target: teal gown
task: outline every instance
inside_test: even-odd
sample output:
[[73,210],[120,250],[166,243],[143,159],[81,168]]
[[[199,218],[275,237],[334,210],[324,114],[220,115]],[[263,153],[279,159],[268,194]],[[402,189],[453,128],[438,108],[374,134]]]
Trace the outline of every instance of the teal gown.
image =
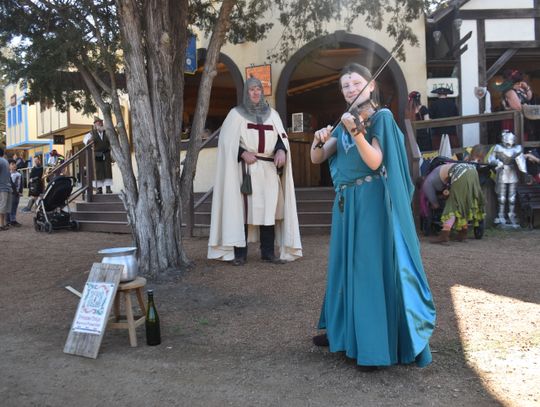
[[337,138],[337,152],[328,160],[336,194],[333,210],[326,293],[322,307],[319,328],[326,329],[331,353],[344,351],[347,356],[357,360],[358,365],[383,366],[416,362],[418,366],[427,366],[431,361],[429,342],[435,323],[435,310],[429,286],[423,268],[411,207],[413,188],[409,173],[403,135],[388,109],[381,109],[373,115],[365,138],[370,142],[376,137],[383,152],[383,165],[374,172],[364,163],[351,137],[339,125],[333,136]]

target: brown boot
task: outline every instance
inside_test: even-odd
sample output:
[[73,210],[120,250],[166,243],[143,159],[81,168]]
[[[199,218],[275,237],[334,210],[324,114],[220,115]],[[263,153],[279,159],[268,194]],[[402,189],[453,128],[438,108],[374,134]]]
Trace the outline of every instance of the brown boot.
[[456,240],[460,242],[464,242],[467,240],[468,230],[467,228],[464,228],[460,230],[457,235]]
[[437,244],[449,242],[450,230],[441,230],[439,233],[439,235],[431,239],[429,242]]

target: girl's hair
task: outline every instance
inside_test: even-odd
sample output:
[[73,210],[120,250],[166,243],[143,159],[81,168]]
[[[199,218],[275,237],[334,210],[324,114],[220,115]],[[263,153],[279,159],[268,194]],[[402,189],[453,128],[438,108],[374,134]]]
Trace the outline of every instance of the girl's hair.
[[372,75],[370,71],[364,66],[357,63],[348,63],[342,70],[340,73],[340,78],[347,74],[353,73],[353,72],[358,74],[362,76],[366,81],[370,81],[372,77]]
[[[341,84],[341,78],[345,75],[353,73],[356,73],[363,77],[368,83],[372,79],[372,75],[368,68],[360,64],[352,62],[344,66],[340,73],[339,77],[338,84],[340,91],[342,91]],[[377,89],[375,86],[375,90],[371,94],[370,98],[373,102],[378,103],[378,98]]]
[[508,80],[514,83],[523,81],[524,74],[519,71],[514,69],[508,69],[504,71],[503,75],[504,79]]
[[413,91],[409,93],[408,97],[408,101],[406,109],[406,116],[409,120],[413,121],[417,120],[416,115],[416,110],[418,106],[421,106],[421,94],[417,91]]

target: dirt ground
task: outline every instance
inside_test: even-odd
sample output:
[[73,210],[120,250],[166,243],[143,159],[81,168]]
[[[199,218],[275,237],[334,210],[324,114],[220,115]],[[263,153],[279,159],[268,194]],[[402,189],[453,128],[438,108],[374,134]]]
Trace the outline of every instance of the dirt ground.
[[303,237],[305,258],[283,266],[262,264],[253,246],[245,268],[206,260],[206,239],[186,240],[187,251],[197,266],[173,282],[148,284],[154,291],[161,322],[163,341],[159,347],[146,347],[142,326],[138,331],[139,347],[130,348],[126,331],[107,330],[97,360],[64,354],[63,349],[79,299],[63,287],[70,285],[81,291],[93,262],[102,260],[96,252],[103,248],[131,245],[130,236],[108,234],[59,231],[50,235],[33,231],[30,214],[22,214],[19,219],[25,226],[0,233],[1,261],[0,318],[0,406],[272,406],[540,406],[540,300],[538,256],[539,231],[504,232],[489,229],[483,239],[440,246],[421,240],[424,262],[437,306],[437,327],[431,343],[435,362],[424,370],[411,366],[396,366],[369,373],[361,372],[341,354],[333,354],[312,344],[324,289],[329,235]]

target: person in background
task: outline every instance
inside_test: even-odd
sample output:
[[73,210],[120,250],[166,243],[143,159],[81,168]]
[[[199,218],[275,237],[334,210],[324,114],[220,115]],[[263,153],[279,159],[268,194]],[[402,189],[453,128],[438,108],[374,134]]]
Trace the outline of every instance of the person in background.
[[27,167],[27,163],[24,159],[21,152],[15,152],[13,156],[14,161],[15,159],[16,165],[16,169],[19,170]]
[[318,327],[327,331],[312,338],[316,346],[328,346],[331,352],[344,352],[347,357],[355,359],[359,369],[369,371],[381,366],[415,363],[419,366],[427,366],[432,360],[429,343],[435,324],[435,310],[431,293],[423,267],[411,206],[413,191],[403,134],[388,109],[378,109],[374,95],[376,85],[368,69],[353,62],[342,69],[339,80],[341,92],[349,108],[358,108],[361,118],[347,112],[342,115],[340,124],[333,131],[331,126],[315,131],[310,158],[315,165],[328,160],[336,195],[333,208],[326,290],[322,306]]
[[[208,258],[229,261],[236,266],[243,266],[247,260],[248,241],[260,241],[261,260],[277,264],[297,259],[303,255],[300,237],[290,151],[287,135],[278,113],[270,107],[264,98],[262,83],[259,79],[252,77],[245,82],[243,103],[230,111],[222,125],[218,144],[217,159],[217,168],[212,203],[210,232],[208,246]],[[275,245],[279,246],[279,256],[275,254]]]
[[97,189],[96,194],[102,194],[104,185],[106,189],[106,193],[111,194],[113,182],[112,177],[112,161],[109,139],[104,127],[103,120],[98,117],[94,117],[94,127],[91,132],[87,133],[84,138],[83,141],[85,145],[92,141],[94,142],[94,154],[95,176],[94,185]]
[[[468,222],[472,222],[476,227],[484,217],[484,196],[480,185],[478,173],[474,165],[463,163],[447,163],[434,168],[427,176],[422,185],[422,191],[433,209],[437,209],[441,206],[436,193],[441,192],[446,200],[441,218],[443,226],[438,236],[431,240],[431,243],[445,243],[449,241],[451,230],[454,229],[458,232],[457,241],[466,241],[468,232]],[[473,152],[470,158],[470,162],[479,160]]]
[[[412,121],[430,120],[429,112],[428,108],[421,103],[421,94],[417,91],[413,91],[409,93],[408,100],[407,110],[406,114],[408,118]],[[432,146],[431,135],[429,129],[420,129],[416,131],[417,143],[420,151],[430,151],[433,149]]]
[[20,198],[22,195],[23,188],[22,181],[22,176],[17,170],[17,165],[15,160],[11,159],[9,162],[10,173],[13,190],[12,189],[11,202],[11,209],[8,215],[8,225],[18,227],[22,225],[17,221],[16,217]]
[[43,174],[44,170],[42,164],[41,156],[34,156],[34,164],[31,169],[29,177],[29,199],[26,207],[21,209],[21,212],[30,212],[34,204],[37,200],[43,191],[44,184],[43,183]]
[[[533,98],[533,93],[531,88],[525,80],[522,72],[514,69],[509,69],[504,71],[503,76],[504,82],[497,87],[500,91],[502,95],[501,101],[503,109],[507,111],[515,110],[522,111],[525,104],[530,104]],[[501,121],[502,131],[507,130],[510,132],[514,132],[514,122],[512,118]],[[523,140],[527,141],[532,130],[530,121],[525,118],[524,125],[524,131]]]
[[63,162],[64,161],[64,157],[60,154],[56,151],[58,150],[53,149],[50,153],[47,165],[53,167]]
[[[439,87],[431,92],[438,95],[437,99],[433,101],[429,110],[429,114],[431,119],[445,118],[459,116],[459,112],[454,100],[448,98],[448,95],[453,95],[453,90],[446,87]],[[450,141],[451,148],[458,148],[459,144],[456,126],[446,126],[444,127],[434,127],[432,130],[432,148],[438,150],[440,146],[441,140],[443,134],[448,134]]]
[[9,226],[7,220],[11,207],[11,194],[12,190],[10,173],[8,161],[4,157],[4,150],[0,148],[0,231],[4,231],[9,229]]
[[527,173],[533,178],[528,183],[532,185],[533,181],[540,185],[540,152],[539,148],[534,148],[524,154],[527,161]]

